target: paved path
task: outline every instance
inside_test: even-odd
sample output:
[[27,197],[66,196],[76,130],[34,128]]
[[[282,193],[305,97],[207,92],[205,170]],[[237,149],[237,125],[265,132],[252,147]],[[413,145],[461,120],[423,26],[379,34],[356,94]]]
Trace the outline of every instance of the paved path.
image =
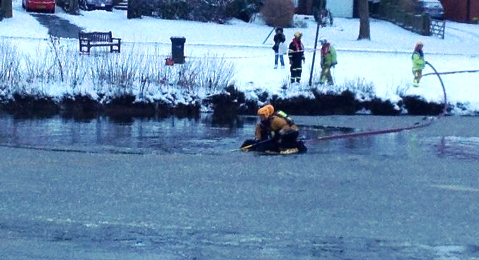
[[78,31],[83,29],[71,23],[67,20],[63,19],[51,14],[44,14],[36,13],[34,14],[30,14],[34,17],[43,25],[49,29],[48,34],[54,37],[66,38],[70,38],[77,39],[78,37]]

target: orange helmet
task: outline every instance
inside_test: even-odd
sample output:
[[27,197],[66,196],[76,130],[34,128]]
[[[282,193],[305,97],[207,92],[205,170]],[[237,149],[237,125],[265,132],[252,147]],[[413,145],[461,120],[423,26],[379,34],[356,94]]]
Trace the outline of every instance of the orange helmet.
[[271,116],[271,114],[272,116],[274,112],[274,108],[271,104],[267,104],[269,105],[266,105],[258,110],[257,114],[259,115],[263,115],[267,118]]

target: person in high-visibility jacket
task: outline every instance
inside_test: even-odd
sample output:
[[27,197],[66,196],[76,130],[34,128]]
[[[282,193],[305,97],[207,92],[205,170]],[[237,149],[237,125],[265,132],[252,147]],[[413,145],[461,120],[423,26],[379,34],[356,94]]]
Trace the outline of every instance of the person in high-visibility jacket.
[[419,85],[420,80],[422,76],[422,71],[425,67],[425,62],[423,50],[423,42],[419,40],[416,44],[414,51],[411,58],[412,58],[412,71],[414,76],[413,85],[414,87],[418,87]]
[[333,79],[331,73],[331,68],[333,68],[337,63],[337,57],[335,48],[325,39],[322,39],[320,42],[322,46],[321,49],[321,68],[322,68],[320,76],[320,84],[324,84],[327,80],[329,86],[330,85],[334,85]]
[[288,53],[289,60],[290,64],[291,82],[291,83],[295,83],[295,82],[299,83],[301,81],[302,69],[302,64],[305,62],[304,47],[303,43],[301,42],[302,34],[301,32],[296,32],[292,41],[289,46]]

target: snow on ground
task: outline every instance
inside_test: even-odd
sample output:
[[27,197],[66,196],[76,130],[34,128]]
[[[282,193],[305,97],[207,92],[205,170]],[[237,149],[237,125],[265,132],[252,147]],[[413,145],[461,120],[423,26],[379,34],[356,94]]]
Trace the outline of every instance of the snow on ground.
[[[165,57],[171,53],[171,44],[170,37],[186,37],[185,54],[188,60],[201,59],[208,55],[217,55],[233,62],[236,68],[234,80],[235,86],[252,97],[255,91],[265,90],[271,93],[292,96],[308,92],[315,44],[316,24],[312,17],[298,15],[295,19],[304,21],[305,28],[286,28],[284,32],[289,43],[295,31],[302,31],[304,44],[307,50],[301,86],[291,87],[285,92],[280,88],[289,81],[289,68],[273,70],[272,28],[263,24],[260,19],[253,23],[232,20],[225,24],[164,20],[148,17],[130,20],[126,19],[126,11],[116,10],[112,12],[98,11],[82,11],[80,16],[70,16],[57,7],[56,15],[89,31],[112,31],[115,37],[122,38],[122,52],[127,52],[141,47],[147,49],[148,56],[164,52]],[[358,19],[335,18],[333,27],[320,28],[318,36],[327,38],[336,47],[338,55],[338,63],[333,73],[337,87],[332,91],[340,91],[341,87],[359,81],[363,81],[374,85],[375,95],[381,99],[395,101],[399,99],[399,94],[419,95],[430,101],[443,102],[442,90],[438,78],[433,75],[424,77],[419,88],[413,88],[410,56],[415,44],[419,39],[424,42],[425,58],[440,72],[470,70],[479,70],[479,25],[463,24],[450,21],[446,23],[445,40],[434,36],[426,37],[408,31],[385,21],[371,19],[371,40],[356,41],[360,25]],[[26,52],[39,51],[30,47],[36,41],[35,45],[48,44],[48,30],[41,25],[21,8],[21,1],[14,0],[14,17],[0,22],[0,36],[4,40],[14,41],[18,49]],[[479,73],[456,73],[442,76],[447,92],[448,102],[453,104],[462,103],[467,107],[466,112],[479,111],[479,95],[474,95],[479,87]],[[319,53],[316,54],[312,83],[316,82],[319,75]],[[73,39],[61,39],[76,50],[78,43]],[[49,91],[55,93],[62,92],[52,86]],[[423,73],[432,73],[431,68],[427,67]]]

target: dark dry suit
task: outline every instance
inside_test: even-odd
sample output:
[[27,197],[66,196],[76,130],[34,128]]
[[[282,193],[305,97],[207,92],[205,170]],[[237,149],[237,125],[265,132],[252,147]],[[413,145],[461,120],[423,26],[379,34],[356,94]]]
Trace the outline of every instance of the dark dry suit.
[[304,47],[299,37],[295,37],[292,41],[289,46],[288,55],[290,61],[291,83],[298,82],[300,82],[301,78],[302,70],[302,64],[305,59],[304,52]]
[[300,152],[304,152],[307,150],[303,143],[297,140],[299,133],[298,128],[293,121],[287,114],[282,111],[278,111],[267,119],[262,121],[257,125],[256,130],[256,140],[260,141],[271,140],[260,144],[259,151],[276,151],[278,152],[282,149],[298,148]]

